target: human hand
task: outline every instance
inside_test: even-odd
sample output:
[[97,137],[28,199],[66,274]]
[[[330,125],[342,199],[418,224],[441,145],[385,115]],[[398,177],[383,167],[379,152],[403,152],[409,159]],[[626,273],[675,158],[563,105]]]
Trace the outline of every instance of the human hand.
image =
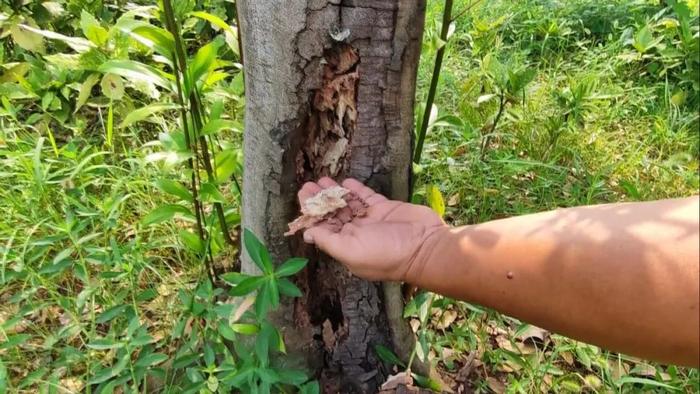
[[[346,219],[340,231],[334,231],[332,226],[322,222],[304,232],[304,241],[316,245],[322,250],[345,265],[354,274],[369,280],[411,281],[411,269],[422,264],[416,261],[428,238],[439,230],[448,228],[438,215],[428,207],[390,200],[354,179],[347,179],[342,182],[342,186],[352,191],[368,204],[366,216],[351,218],[349,207],[338,215]],[[323,177],[317,183],[311,182],[304,184],[298,194],[300,204],[323,189],[338,185],[331,178]]]

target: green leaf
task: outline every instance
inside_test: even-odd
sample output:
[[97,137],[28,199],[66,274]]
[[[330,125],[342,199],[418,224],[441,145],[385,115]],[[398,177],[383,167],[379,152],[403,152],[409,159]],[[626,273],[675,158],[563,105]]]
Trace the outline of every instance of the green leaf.
[[167,221],[171,219],[178,213],[186,215],[192,215],[190,209],[181,205],[177,204],[166,204],[158,207],[153,210],[146,215],[141,221],[144,226],[149,226],[161,223]]
[[245,323],[236,323],[231,325],[231,327],[234,332],[246,335],[251,335],[259,333],[259,329],[258,325]]
[[194,233],[187,230],[181,230],[179,233],[180,238],[185,246],[190,250],[196,253],[200,254],[204,252],[204,245],[202,241],[198,235]]
[[258,295],[255,300],[255,307],[256,315],[259,320],[265,318],[268,312],[271,308],[271,296],[267,280],[265,281],[259,289]]
[[308,259],[304,258],[291,258],[284,263],[276,270],[275,275],[278,277],[285,277],[290,276],[295,274],[304,268],[308,262]]
[[251,277],[251,276],[239,273],[240,272],[228,272],[221,275],[220,274],[220,278],[230,284],[235,285],[239,284],[242,281],[247,278]]
[[508,92],[512,95],[516,95],[521,94],[527,85],[533,80],[536,75],[536,69],[532,68],[527,68],[514,72],[509,72]]
[[26,334],[14,334],[12,335],[7,335],[5,340],[0,343],[0,349],[9,349],[16,346],[20,345],[30,339],[32,335]]
[[225,198],[216,185],[208,182],[200,184],[200,194],[203,202],[210,202],[215,203],[213,202],[223,203],[225,202]]
[[192,364],[196,361],[200,359],[200,355],[198,354],[186,354],[175,359],[173,363],[173,368],[176,369],[181,369],[188,366]]
[[226,321],[221,320],[218,324],[218,333],[224,338],[230,341],[234,341],[236,338],[235,332],[233,330],[230,326]]
[[96,47],[93,43],[88,40],[78,37],[72,37],[51,31],[38,29],[27,25],[19,25],[24,30],[29,31],[40,35],[46,38],[56,40],[63,42],[69,46],[75,51],[80,53],[88,51],[90,49]]
[[192,85],[209,72],[210,68],[214,65],[218,51],[221,46],[220,41],[212,41],[212,42],[200,48],[195,55],[191,63],[187,66],[190,73],[190,80]]
[[151,366],[159,364],[163,362],[169,358],[166,354],[158,353],[144,353],[139,355],[139,359],[134,363],[135,367],[142,368],[147,368]]
[[235,173],[240,173],[241,164],[240,159],[239,150],[233,149],[227,149],[218,153],[215,158],[216,166],[216,178],[218,182],[223,183],[229,180],[230,177]]
[[298,386],[304,383],[309,379],[307,375],[304,371],[299,370],[287,369],[277,369],[276,372],[279,377],[280,382],[287,384]]
[[130,60],[111,60],[102,64],[98,69],[100,72],[116,74],[128,79],[133,79],[143,81],[157,85],[170,91],[172,91],[173,84],[166,76],[167,74],[151,66],[146,65],[142,63]]
[[96,339],[87,344],[86,346],[92,349],[100,350],[117,349],[123,347],[124,343],[118,341],[113,339],[103,338],[101,339]]
[[426,192],[426,198],[429,206],[441,217],[443,217],[445,213],[445,203],[442,195],[439,189],[436,185],[428,185]]
[[301,297],[302,293],[300,289],[290,281],[285,278],[280,278],[277,282],[280,293],[286,296],[293,297]]
[[206,12],[193,12],[189,15],[200,18],[207,21],[211,23],[215,26],[223,30],[225,35],[226,42],[229,47],[236,55],[240,56],[237,42],[238,38],[237,31],[220,18],[219,17]]
[[228,292],[232,296],[242,296],[250,293],[254,291],[260,287],[267,278],[263,277],[256,276],[250,277],[244,279]]
[[43,275],[48,275],[48,276],[62,272],[72,266],[73,262],[72,260],[63,260],[59,262],[43,266],[38,272],[38,274]]
[[243,239],[245,248],[249,256],[260,270],[266,274],[270,275],[273,271],[272,263],[268,252],[266,248],[253,232],[246,228],[244,231],[244,237]]
[[320,389],[318,381],[313,381],[303,385],[300,389],[300,394],[318,394],[320,393]]
[[90,96],[93,88],[97,83],[100,79],[99,74],[95,73],[89,75],[86,79],[81,85],[78,97],[76,101],[76,106],[74,112],[75,113],[86,103]]
[[280,298],[279,290],[277,282],[277,280],[273,278],[268,282],[268,290],[270,293],[270,299],[272,308],[275,309],[279,306]]
[[277,336],[276,335],[273,325],[263,321],[260,332],[256,339],[255,346],[255,353],[259,361],[261,366],[267,366],[269,361],[269,355],[270,343],[273,338],[273,335]]
[[5,393],[7,389],[7,387],[8,375],[7,370],[1,358],[0,361],[0,393]]
[[211,393],[212,391],[213,393],[218,392],[219,384],[219,382],[215,375],[210,375],[207,380],[206,383],[207,387]]
[[22,25],[13,25],[9,30],[13,40],[18,46],[27,51],[43,53],[44,49],[43,37],[39,34],[26,28]]
[[21,389],[30,386],[34,384],[42,378],[48,372],[48,368],[42,367],[36,370],[31,372],[19,383],[18,388]]
[[625,376],[621,378],[615,383],[620,387],[630,384],[640,384],[653,387],[661,388],[673,391],[680,391],[679,387],[672,386],[652,379],[636,377],[629,376]]
[[127,351],[122,357],[119,361],[110,367],[106,367],[96,372],[88,382],[89,385],[99,384],[119,375],[126,367],[130,359],[130,355]]
[[393,351],[382,345],[375,345],[374,349],[378,357],[388,364],[395,365],[405,368],[406,366],[394,353]]
[[256,372],[259,377],[262,381],[270,384],[274,384],[280,381],[280,378],[276,370],[269,368],[259,368]]
[[175,42],[172,35],[169,31],[163,29],[142,21],[131,19],[119,22],[119,26],[120,30],[130,35],[135,40],[152,50],[160,54],[169,59],[171,58],[175,50]]
[[70,257],[74,250],[72,247],[68,247],[60,252],[56,254],[56,255],[53,260],[53,264],[56,264],[63,261],[64,260],[68,259]]
[[81,28],[85,37],[93,43],[100,47],[104,45],[107,41],[108,37],[108,32],[105,28],[101,26],[98,20],[90,13],[83,9],[81,13],[81,17],[80,22]]
[[156,181],[156,187],[162,191],[180,198],[182,201],[192,202],[193,197],[189,189],[183,185],[179,182],[168,179],[163,178]]
[[641,55],[651,49],[654,41],[651,31],[647,25],[646,25],[637,31],[634,37],[633,44],[634,47]]
[[128,113],[128,114],[118,126],[120,128],[124,128],[129,126],[137,122],[148,120],[154,115],[161,112],[166,111],[173,110],[179,108],[179,106],[175,104],[169,103],[155,103],[142,107]]
[[440,383],[429,377],[413,373],[412,372],[412,377],[417,385],[424,388],[427,388],[437,393],[443,392],[442,387]]
[[101,313],[96,317],[95,322],[99,324],[105,323],[124,313],[127,309],[131,307],[130,305],[126,305],[118,305],[110,308]]
[[148,344],[155,342],[155,337],[154,339],[151,335],[145,334],[144,335],[140,335],[134,338],[129,342],[132,347],[141,347]]
[[204,347],[203,345],[204,355],[204,360],[206,365],[209,366],[213,365],[215,361],[215,356],[214,351],[211,346],[209,342],[205,342]]
[[201,130],[200,135],[204,136],[216,134],[224,130],[237,130],[237,123],[231,120],[219,119],[212,119],[207,122]]

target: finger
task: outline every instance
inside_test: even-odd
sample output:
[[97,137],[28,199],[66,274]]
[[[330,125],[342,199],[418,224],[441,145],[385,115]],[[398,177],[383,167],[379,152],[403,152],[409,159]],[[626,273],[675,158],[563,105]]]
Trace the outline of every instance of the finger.
[[328,177],[323,177],[318,180],[318,185],[325,189],[330,187],[337,186],[339,185],[332,179]]
[[343,247],[342,236],[323,226],[316,226],[305,231],[303,235],[304,241],[310,244],[314,244],[328,254],[335,257],[339,251],[342,251]]
[[300,203],[302,203],[322,190],[322,188],[317,184],[313,182],[306,182],[298,192],[298,198]]
[[380,194],[377,193],[372,189],[366,186],[362,183],[352,178],[346,178],[342,183],[343,187],[347,188],[356,194],[367,203],[371,205],[381,202],[386,200],[386,198]]

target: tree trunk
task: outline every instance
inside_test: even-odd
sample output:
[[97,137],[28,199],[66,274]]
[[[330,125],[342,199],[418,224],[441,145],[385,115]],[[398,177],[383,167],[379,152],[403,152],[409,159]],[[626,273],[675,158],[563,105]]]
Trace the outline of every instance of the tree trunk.
[[[371,283],[350,275],[343,267],[303,244],[300,237],[287,238],[282,235],[299,211],[296,193],[303,182],[325,175],[337,179],[355,177],[392,198],[407,200],[409,189],[415,82],[421,43],[425,8],[425,0],[239,0],[240,20],[245,60],[246,109],[243,225],[263,239],[277,262],[292,256],[310,257],[309,266],[296,280],[305,295],[284,306],[277,320],[284,325],[285,343],[306,357],[306,364],[320,374],[324,392],[374,392],[386,375],[375,353],[374,346],[380,344],[396,349],[405,359],[413,338],[401,317],[402,303],[399,285]],[[243,270],[250,272],[255,267],[243,258]]]

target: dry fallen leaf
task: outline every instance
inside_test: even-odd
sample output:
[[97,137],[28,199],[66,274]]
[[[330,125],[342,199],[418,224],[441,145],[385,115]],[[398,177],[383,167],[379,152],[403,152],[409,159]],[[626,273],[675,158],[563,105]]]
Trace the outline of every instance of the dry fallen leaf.
[[494,391],[495,393],[500,394],[504,393],[506,389],[504,383],[493,377],[489,377],[486,379],[488,385],[490,389]]
[[528,327],[517,336],[517,340],[518,339],[522,341],[538,339],[538,340],[543,341],[549,336],[549,332],[541,328],[532,325],[528,325]]
[[421,324],[419,320],[414,318],[409,321],[409,325],[410,325],[413,332],[416,333],[420,327]]
[[495,339],[496,342],[498,347],[505,350],[512,352],[516,352],[516,349],[511,342],[506,336],[502,335],[498,335]]
[[570,352],[566,351],[560,353],[561,358],[566,362],[566,364],[570,366],[574,364],[574,360],[573,356]]
[[458,193],[453,195],[448,199],[448,201],[447,205],[450,206],[454,206],[460,203],[460,194]]
[[68,377],[60,380],[60,386],[58,392],[62,394],[75,393],[81,393],[84,386],[84,381],[76,377]]
[[385,383],[382,385],[380,390],[384,391],[385,390],[393,390],[397,389],[400,385],[409,386],[413,384],[413,379],[408,373],[404,371],[388,377]]
[[436,325],[436,328],[443,330],[449,327],[456,319],[458,315],[456,311],[452,310],[447,310],[442,313],[442,314],[439,320]]

